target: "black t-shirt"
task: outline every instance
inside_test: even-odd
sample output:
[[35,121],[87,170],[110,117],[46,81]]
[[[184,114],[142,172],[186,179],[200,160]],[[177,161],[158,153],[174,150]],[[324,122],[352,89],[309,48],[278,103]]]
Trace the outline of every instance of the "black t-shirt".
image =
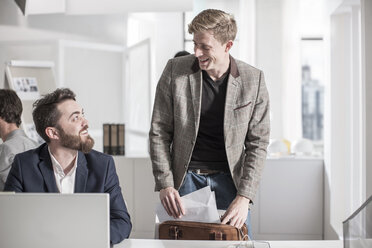
[[227,85],[229,70],[220,78],[214,82],[204,69],[202,75],[203,82],[202,91],[201,111],[199,128],[197,138],[192,155],[189,169],[208,169],[225,171],[228,166],[224,140],[224,113]]

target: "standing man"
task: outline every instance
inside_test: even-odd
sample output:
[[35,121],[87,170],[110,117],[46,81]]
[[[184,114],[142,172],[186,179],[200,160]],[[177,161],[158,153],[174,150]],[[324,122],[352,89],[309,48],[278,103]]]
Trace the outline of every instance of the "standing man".
[[35,149],[19,154],[15,157],[13,165],[5,185],[5,191],[28,192],[79,193],[110,193],[110,239],[112,244],[116,244],[129,237],[132,225],[122,194],[112,157],[91,149],[95,143],[88,133],[88,122],[85,118],[83,110],[75,99],[75,95],[70,89],[57,89],[34,103],[33,117],[37,132],[47,142]]
[[269,98],[262,71],[231,57],[229,53],[237,32],[236,22],[232,16],[220,10],[208,9],[198,14],[188,26],[188,30],[193,36],[195,54],[176,58],[169,60],[158,83],[155,99],[150,134],[150,151],[156,185],[162,204],[169,215],[178,218],[186,213],[179,197],[209,185],[215,193],[218,209],[227,209],[221,222],[240,228],[246,222],[251,237],[251,229],[249,223],[249,205],[255,196],[266,157],[266,150],[269,140],[270,125],[269,120]]
[[15,91],[8,89],[0,89],[0,137],[3,142],[0,146],[0,191],[3,191],[5,182],[7,178],[9,172],[15,155],[22,152],[35,148],[38,145],[34,141],[27,137],[23,130],[20,129],[22,110],[23,112],[22,103]]

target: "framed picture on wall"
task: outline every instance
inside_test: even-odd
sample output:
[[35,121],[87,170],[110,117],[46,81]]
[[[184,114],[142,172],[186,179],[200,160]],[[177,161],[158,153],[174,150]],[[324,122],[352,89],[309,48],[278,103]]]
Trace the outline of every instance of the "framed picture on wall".
[[17,77],[13,78],[13,88],[17,93],[18,96],[23,100],[29,100],[38,99],[40,96],[38,88],[37,79],[34,77]]
[[32,117],[33,103],[43,94],[50,93],[56,89],[56,84],[53,69],[54,63],[50,61],[35,61],[13,60],[6,63],[5,72],[5,88],[9,88],[15,91],[21,100],[23,108],[22,117],[22,123],[21,127],[25,132],[28,137],[39,143],[43,142],[41,138],[36,132]]

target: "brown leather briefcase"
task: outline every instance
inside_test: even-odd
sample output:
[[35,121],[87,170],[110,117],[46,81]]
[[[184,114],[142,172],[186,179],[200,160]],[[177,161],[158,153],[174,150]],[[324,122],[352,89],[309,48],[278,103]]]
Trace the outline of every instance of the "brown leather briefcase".
[[165,221],[159,225],[159,239],[187,240],[239,240],[248,239],[247,233],[248,233],[245,223],[241,229],[236,228],[232,226],[224,224],[212,223],[206,223],[187,221]]

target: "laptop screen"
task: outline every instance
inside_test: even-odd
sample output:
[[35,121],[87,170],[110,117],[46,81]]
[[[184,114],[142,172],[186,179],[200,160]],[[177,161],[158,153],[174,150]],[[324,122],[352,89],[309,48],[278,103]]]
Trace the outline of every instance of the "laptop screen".
[[23,247],[32,248],[47,248],[51,247],[62,248],[71,247],[110,248],[109,194],[77,194],[34,193],[0,193],[0,247],[15,248]]

